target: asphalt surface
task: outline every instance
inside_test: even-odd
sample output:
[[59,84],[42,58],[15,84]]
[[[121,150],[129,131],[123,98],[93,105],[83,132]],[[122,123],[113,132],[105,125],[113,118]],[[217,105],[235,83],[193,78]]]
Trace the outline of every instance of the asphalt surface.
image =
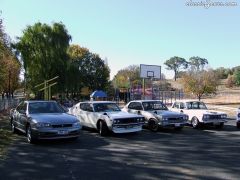
[[8,180],[13,179],[17,180],[20,179],[28,180],[40,179],[45,180],[52,179],[56,179],[60,180],[65,179],[71,180],[86,179],[147,179],[151,180],[156,179],[239,179],[240,175],[240,155],[240,131],[236,128],[234,120],[230,120],[225,126],[223,130],[217,130],[213,128],[207,128],[203,130],[196,130],[186,126],[182,131],[166,130],[160,130],[157,134],[146,129],[139,133],[115,135],[113,134],[107,137],[100,137],[97,132],[84,130],[77,141],[46,141],[33,145],[27,144],[24,135],[19,135],[19,139],[10,147],[8,156],[4,161],[0,162],[0,179]]

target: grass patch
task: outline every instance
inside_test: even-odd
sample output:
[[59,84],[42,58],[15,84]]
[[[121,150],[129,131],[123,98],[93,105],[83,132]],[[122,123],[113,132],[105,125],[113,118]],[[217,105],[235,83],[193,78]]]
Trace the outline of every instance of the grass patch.
[[9,146],[14,140],[15,138],[16,140],[16,135],[13,134],[10,129],[9,120],[7,112],[0,112],[0,159],[4,159],[6,157],[7,151],[7,150]]

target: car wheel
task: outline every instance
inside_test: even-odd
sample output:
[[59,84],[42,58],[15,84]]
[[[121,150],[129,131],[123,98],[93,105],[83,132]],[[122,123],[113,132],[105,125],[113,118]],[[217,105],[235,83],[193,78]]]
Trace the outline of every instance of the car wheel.
[[196,129],[200,127],[200,125],[199,121],[197,117],[193,117],[191,121],[192,126],[195,130]]
[[26,132],[27,138],[27,142],[32,144],[36,143],[36,139],[33,137],[32,132],[32,131],[30,124],[27,128]]
[[108,133],[108,128],[105,122],[104,121],[100,121],[99,124],[99,134],[102,136],[106,136]]
[[150,118],[148,125],[149,129],[154,132],[157,132],[159,127],[158,124],[155,120],[151,119]]
[[12,133],[16,133],[16,129],[14,124],[12,119],[11,121],[11,131]]
[[220,125],[216,125],[214,126],[218,129],[223,129],[224,125],[223,121],[222,123],[218,124]]

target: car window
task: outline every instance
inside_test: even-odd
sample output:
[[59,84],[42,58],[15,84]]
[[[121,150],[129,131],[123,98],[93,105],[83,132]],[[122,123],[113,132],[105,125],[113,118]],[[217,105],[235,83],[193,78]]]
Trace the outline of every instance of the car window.
[[178,109],[179,107],[179,103],[177,102],[176,101],[172,107],[173,108],[174,108]]
[[19,112],[22,113],[26,112],[27,106],[28,105],[24,102],[20,103],[18,107],[15,109]]
[[184,103],[180,103],[180,109],[184,109],[185,108]]
[[64,109],[59,105],[55,102],[31,102],[30,104],[29,102],[29,106],[28,110],[30,114],[45,113],[63,113],[64,111]]
[[94,111],[97,112],[110,112],[121,111],[117,104],[113,103],[95,103],[94,106]]
[[143,110],[142,106],[140,102],[133,102],[129,104],[128,108],[130,109],[139,110]]
[[188,109],[207,109],[206,105],[202,102],[196,101],[192,102],[187,102],[186,104]]
[[88,103],[81,103],[80,105],[80,109],[86,111],[87,111]]
[[169,109],[165,106],[167,105],[165,105],[160,101],[147,101],[149,102],[144,102],[142,103],[145,111],[161,110],[167,110]]

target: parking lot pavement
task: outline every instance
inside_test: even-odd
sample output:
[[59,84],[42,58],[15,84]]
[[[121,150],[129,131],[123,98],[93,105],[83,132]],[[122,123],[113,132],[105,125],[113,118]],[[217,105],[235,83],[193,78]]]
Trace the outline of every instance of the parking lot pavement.
[[1,179],[45,179],[68,179],[72,180],[83,179],[239,179],[240,173],[240,168],[239,166],[240,158],[239,154],[240,150],[240,131],[235,128],[235,121],[231,120],[226,125],[223,130],[217,130],[213,128],[207,128],[203,130],[197,130],[187,127],[181,131],[167,130],[161,130],[157,133],[151,132],[146,129],[142,132],[131,134],[111,135],[107,137],[100,137],[95,131],[83,131],[80,138],[76,141],[54,141],[42,142],[36,145],[27,144],[24,137],[20,135],[18,140],[11,147],[7,159],[0,163]]

